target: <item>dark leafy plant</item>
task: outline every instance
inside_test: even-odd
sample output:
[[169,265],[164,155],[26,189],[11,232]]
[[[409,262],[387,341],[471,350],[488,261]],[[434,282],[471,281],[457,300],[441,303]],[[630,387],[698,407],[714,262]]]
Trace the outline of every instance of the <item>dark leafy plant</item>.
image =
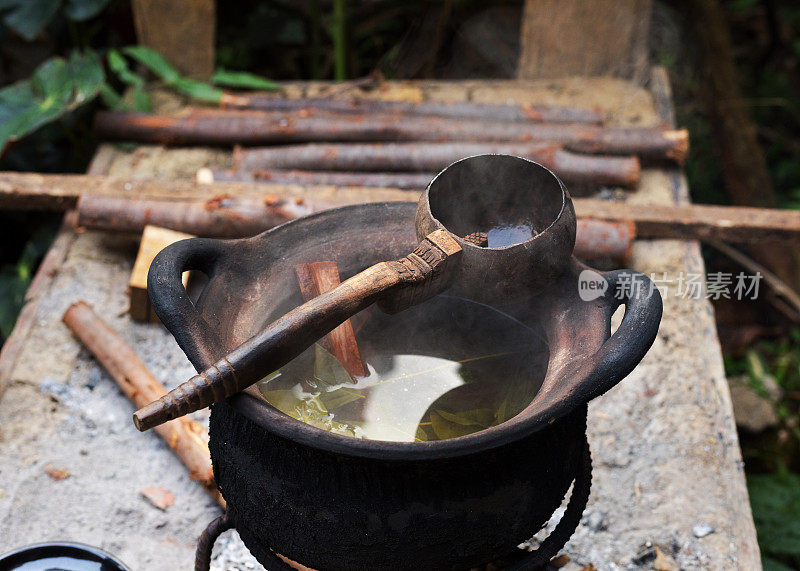
[[[139,75],[131,71],[125,58],[119,51],[113,49],[108,51],[108,65],[110,70],[115,73],[119,80],[130,87],[133,104],[133,108],[138,111],[148,112],[152,110],[152,105],[150,99],[145,90],[146,80]],[[106,83],[101,91],[101,95],[105,104],[109,107],[116,110],[127,110],[129,107],[115,91]]]
[[764,569],[797,569],[800,565],[800,499],[800,475],[783,470],[775,474],[751,475],[747,477],[748,489],[760,546],[764,560]]
[[[110,84],[99,56],[93,51],[74,52],[67,60],[58,57],[52,58],[41,65],[30,79],[21,81],[0,90],[0,150],[8,143],[19,139],[46,124],[63,116],[100,95],[105,105],[116,110],[152,111],[152,104],[145,89],[146,79],[132,70],[128,60],[140,64],[155,75],[167,86],[195,100],[219,103],[225,91],[211,84],[184,77],[157,52],[142,46],[132,46],[118,50],[110,49],[107,55],[108,68],[119,81],[130,88],[131,103],[127,102]],[[211,81],[219,85],[244,89],[276,89],[281,87],[276,83],[249,73],[218,70]]]
[[154,73],[163,83],[181,93],[198,100],[219,103],[224,92],[221,90],[203,82],[183,77],[173,66],[169,64],[163,56],[156,51],[143,46],[133,46],[124,48],[122,52]]
[[51,242],[56,229],[51,226],[42,226],[36,231],[31,239],[27,242],[19,259],[15,264],[7,264],[0,267],[0,337],[7,338],[13,329],[17,316],[24,303],[26,291],[32,279],[35,268]]
[[67,59],[57,57],[48,60],[38,67],[30,79],[21,81],[0,90],[0,149],[4,148],[7,143],[12,142],[90,101],[98,94],[105,84],[105,73],[98,57],[93,51],[75,52]]

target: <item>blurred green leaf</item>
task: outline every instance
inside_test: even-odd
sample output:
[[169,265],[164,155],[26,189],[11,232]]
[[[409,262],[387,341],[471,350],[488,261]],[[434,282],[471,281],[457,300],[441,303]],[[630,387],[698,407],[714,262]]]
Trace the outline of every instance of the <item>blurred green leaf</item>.
[[105,75],[99,59],[95,53],[90,52],[73,52],[69,59],[51,58],[38,67],[30,79],[21,81],[0,90],[0,150],[10,141],[16,140],[71,111],[91,100],[100,92],[105,81]]
[[145,85],[145,79],[131,71],[124,57],[115,49],[110,49],[107,56],[109,67],[119,78],[123,82],[127,84],[140,87]]
[[235,88],[261,90],[276,90],[281,89],[281,85],[278,83],[247,72],[231,71],[223,69],[218,69],[211,79],[211,83],[222,86]]
[[79,21],[84,21],[93,18],[106,8],[111,0],[67,0],[64,8],[64,12],[70,20]]
[[205,83],[187,78],[179,78],[169,85],[178,91],[193,98],[204,101],[217,103],[222,99],[223,91]]
[[104,84],[101,88],[99,95],[104,105],[110,109],[117,111],[131,111],[131,106],[124,102],[123,98],[107,84]]
[[[131,71],[125,58],[116,49],[110,49],[107,57],[110,70],[114,72],[119,79],[132,87],[131,94],[133,101],[133,107],[136,111],[145,112],[152,112],[152,103],[150,97],[144,89],[146,83],[144,78]],[[127,103],[118,95],[114,92],[115,98],[105,91],[103,92],[104,102],[111,108],[117,110],[129,110],[131,106]],[[107,87],[108,91],[112,88]]]
[[762,565],[763,571],[796,571],[796,568],[784,564],[774,559],[767,557],[762,557]]
[[4,266],[0,271],[0,333],[4,338],[8,337],[13,329],[17,316],[24,302],[24,297],[31,279],[20,276],[15,266]]
[[142,112],[152,112],[152,103],[149,94],[141,87],[133,87],[132,96],[135,110]]
[[179,72],[170,64],[166,60],[161,54],[154,50],[143,46],[131,46],[123,48],[123,52],[130,57],[146,67],[167,84],[172,84],[181,78]]
[[[3,14],[2,20],[4,24],[16,32],[28,41],[32,41],[51,21],[62,4],[62,0],[0,0],[0,10]],[[63,5],[64,15],[69,19],[75,21],[85,21],[98,15],[108,5],[110,0],[67,0]]]
[[13,329],[18,315],[24,304],[26,291],[32,279],[36,266],[52,242],[55,232],[54,228],[47,226],[40,226],[26,244],[20,257],[16,264],[6,264],[0,268],[0,336],[7,338]]
[[0,5],[0,11],[4,12],[3,23],[28,41],[32,41],[54,17],[60,4],[60,0],[1,0]]
[[183,94],[199,100],[218,103],[224,92],[206,83],[183,77],[179,73],[161,54],[149,48],[142,46],[131,46],[123,49],[123,53],[127,55],[146,67],[161,79],[164,83]]
[[749,10],[756,6],[759,0],[732,0],[729,4],[731,11],[742,11]]

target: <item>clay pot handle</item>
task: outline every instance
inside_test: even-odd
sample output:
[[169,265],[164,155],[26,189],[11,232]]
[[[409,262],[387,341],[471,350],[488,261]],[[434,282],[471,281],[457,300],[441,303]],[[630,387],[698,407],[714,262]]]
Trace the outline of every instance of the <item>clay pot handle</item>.
[[621,323],[617,329],[593,355],[581,360],[578,368],[557,374],[540,392],[526,410],[531,411],[533,416],[546,415],[549,422],[567,413],[578,403],[586,403],[608,391],[633,371],[649,350],[657,335],[662,315],[663,305],[660,292],[644,274],[630,270],[617,270],[602,274],[609,284],[604,295],[606,304],[607,326],[611,328],[611,318],[617,308],[624,303],[626,310]]
[[181,278],[183,272],[192,270],[204,273],[211,279],[215,273],[228,248],[228,242],[216,239],[200,238],[193,238],[175,242],[160,252],[154,259],[149,269],[147,291],[153,305],[157,307],[159,318],[166,324],[180,319],[184,329],[196,334],[175,336],[179,344],[197,369],[204,368],[217,360],[221,353],[222,344],[213,329],[209,326],[195,306],[185,288]]
[[376,302],[383,311],[393,313],[424,301],[450,286],[454,271],[460,260],[461,248],[449,232],[438,230],[426,236],[412,253],[397,261],[381,262],[348,279],[334,289],[311,300],[291,311],[268,326],[264,330],[200,373],[157,400],[134,413],[134,423],[139,430],[143,431],[220,401],[257,382],[267,374],[282,367],[319,339],[356,313]]
[[630,270],[617,270],[603,274],[608,282],[608,292],[619,292],[619,296],[615,295],[609,316],[621,305],[625,304],[625,314],[618,328],[594,356],[595,365],[589,378],[584,382],[589,398],[595,398],[606,392],[632,372],[645,356],[656,339],[664,307],[659,290],[646,275]]
[[625,313],[619,327],[594,355],[591,360],[594,364],[591,371],[581,383],[579,389],[589,400],[605,393],[634,370],[649,350],[657,335],[663,311],[663,302],[659,291],[648,277],[638,272],[630,270],[617,270],[603,274],[609,284],[608,291],[614,298],[609,310],[609,329],[610,317],[620,305],[625,305]]

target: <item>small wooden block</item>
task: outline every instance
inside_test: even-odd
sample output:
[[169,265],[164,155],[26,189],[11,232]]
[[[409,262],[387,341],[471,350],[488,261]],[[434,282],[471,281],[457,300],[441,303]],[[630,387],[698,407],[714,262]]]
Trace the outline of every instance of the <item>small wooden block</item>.
[[[159,323],[158,318],[152,308],[147,291],[147,277],[150,266],[156,255],[167,246],[180,240],[194,237],[191,235],[156,226],[148,225],[144,228],[138,253],[134,264],[129,283],[128,290],[130,301],[129,315],[136,321]],[[189,272],[184,272],[182,279],[185,288],[188,283]]]

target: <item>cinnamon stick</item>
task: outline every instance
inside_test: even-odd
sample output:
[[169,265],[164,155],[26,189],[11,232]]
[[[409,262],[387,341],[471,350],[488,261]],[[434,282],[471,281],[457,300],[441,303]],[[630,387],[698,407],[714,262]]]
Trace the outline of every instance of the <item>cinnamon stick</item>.
[[[156,380],[136,353],[117,332],[105,323],[86,302],[80,301],[71,305],[63,316],[63,321],[93,354],[114,379],[125,395],[139,408],[166,394],[166,388]],[[199,482],[214,499],[224,506],[224,502],[214,481],[209,449],[207,430],[198,422],[182,417],[160,425],[155,429],[189,470],[191,479]]]
[[363,114],[370,113],[390,113],[441,117],[455,119],[470,119],[512,122],[531,122],[578,123],[601,124],[604,116],[598,110],[581,108],[547,105],[521,104],[490,104],[466,102],[455,102],[449,103],[428,101],[424,102],[389,101],[359,97],[347,99],[319,98],[292,99],[254,95],[238,95],[225,101],[225,105],[231,108],[286,112],[287,111],[317,110],[341,113]]
[[457,121],[438,117],[402,116],[394,114],[338,114],[313,110],[293,113],[250,111],[194,110],[187,116],[179,117],[154,115],[134,112],[98,112],[95,117],[95,130],[100,138],[168,144],[196,144],[225,146],[315,142],[446,141],[473,142],[555,142],[573,151],[602,154],[635,155],[651,159],[683,162],[688,152],[688,132],[684,129],[602,127],[594,125],[567,123],[509,123],[463,119]]
[[[413,172],[436,173],[463,157],[484,154],[508,154],[531,159],[545,166],[567,183],[589,183],[632,187],[637,184],[641,170],[639,160],[634,156],[609,156],[580,154],[566,150],[559,144],[541,142],[537,143],[424,143],[314,144],[248,148],[237,147],[234,151],[235,170],[253,171],[275,169],[295,169],[327,171]],[[424,188],[426,183],[415,188]]]
[[[358,349],[353,327],[349,318],[319,341],[324,348],[336,357],[351,377],[355,384],[357,376],[363,377],[369,374]],[[319,262],[299,264],[294,268],[304,301],[308,301],[337,287],[340,283],[340,278],[336,261],[321,261]]]

